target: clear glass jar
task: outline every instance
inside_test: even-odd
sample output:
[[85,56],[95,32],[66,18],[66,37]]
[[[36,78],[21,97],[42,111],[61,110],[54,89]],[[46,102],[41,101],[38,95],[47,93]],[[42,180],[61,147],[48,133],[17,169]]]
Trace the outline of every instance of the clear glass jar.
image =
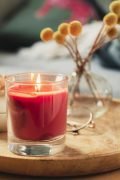
[[106,79],[101,76],[91,72],[87,72],[86,74],[82,74],[82,76],[78,77],[79,76],[75,73],[77,72],[73,72],[69,80],[69,112],[72,112],[72,109],[76,107],[87,107],[92,112],[93,116],[94,119],[99,117],[103,115],[109,109],[110,103],[112,99],[112,90],[111,86]]

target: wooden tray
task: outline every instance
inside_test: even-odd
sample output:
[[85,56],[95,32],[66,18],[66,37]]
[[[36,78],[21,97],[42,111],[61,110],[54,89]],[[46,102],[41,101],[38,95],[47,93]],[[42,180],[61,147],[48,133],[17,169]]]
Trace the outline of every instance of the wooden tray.
[[120,102],[114,100],[111,105],[109,112],[105,114],[105,116],[97,120],[96,121],[96,128],[92,129],[88,128],[89,129],[82,130],[80,135],[76,136],[69,134],[66,135],[66,146],[64,151],[60,154],[55,156],[45,157],[27,157],[19,156],[15,155],[8,151],[7,144],[7,139],[6,134],[2,133],[0,135],[0,171],[5,172],[17,174],[29,175],[36,176],[75,176],[84,175],[103,172],[120,168]]

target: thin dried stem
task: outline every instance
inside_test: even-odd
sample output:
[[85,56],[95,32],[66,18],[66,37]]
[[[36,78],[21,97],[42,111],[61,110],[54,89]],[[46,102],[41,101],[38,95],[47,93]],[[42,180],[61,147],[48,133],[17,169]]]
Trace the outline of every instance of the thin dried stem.
[[[64,45],[68,48],[66,49],[69,49],[70,55],[72,52],[72,58],[73,56],[75,63],[76,61],[77,66],[81,66],[82,62],[82,59],[78,50],[76,50],[77,46],[76,40],[75,42],[74,39],[72,39],[73,41],[71,42],[74,42],[73,46],[71,45],[69,41],[66,40],[65,42],[66,44]],[[74,57],[73,55],[74,53]],[[72,38],[72,37],[71,36],[71,38]],[[70,51],[71,51],[71,52],[70,53]],[[81,62],[81,63],[80,64],[80,62]]]
[[66,47],[74,61],[75,61],[75,55],[71,49],[67,44],[64,44],[65,48]]
[[104,43],[105,45],[105,40],[106,36],[104,35],[100,40],[98,43],[98,45],[97,43],[92,52],[92,54],[101,47],[103,46]]
[[65,44],[71,51],[75,56],[76,54],[74,48],[71,44],[66,38],[65,40]]
[[85,73],[85,77],[87,81],[91,91],[96,100],[97,103],[98,99],[101,100],[102,104],[104,104],[103,98],[102,100],[100,93],[99,95],[99,90],[97,89],[96,84],[95,85],[93,78],[92,80],[92,76],[87,73]]
[[90,50],[86,58],[84,59],[83,66],[85,66],[86,62],[87,64],[89,60],[93,53],[96,46],[96,44],[98,44],[101,39],[101,37],[105,31],[105,27],[103,23],[102,26],[93,44],[93,45]]
[[100,38],[105,26],[104,25],[103,23],[102,26],[93,44],[93,45],[90,50],[88,54],[88,57],[91,56],[91,53],[94,48],[98,42],[98,41]]
[[76,55],[81,62],[82,64],[82,58],[78,49],[77,44],[77,38],[74,38],[74,40],[71,36],[71,38],[74,44],[75,48]]
[[[101,40],[103,35],[104,35],[105,31],[105,27],[104,24],[103,24],[93,44],[93,45],[90,50],[86,58],[84,58],[84,60],[82,64],[82,67],[81,68],[85,67],[85,66],[90,60],[90,58],[92,55],[97,49],[98,48],[100,47],[98,45]],[[98,46],[98,47],[97,48],[97,46]]]

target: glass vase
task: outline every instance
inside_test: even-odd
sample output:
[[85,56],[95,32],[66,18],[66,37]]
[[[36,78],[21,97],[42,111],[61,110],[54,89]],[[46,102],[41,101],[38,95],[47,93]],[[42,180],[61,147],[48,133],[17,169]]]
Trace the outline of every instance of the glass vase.
[[79,75],[75,72],[73,72],[69,80],[69,102],[68,115],[71,115],[73,111],[73,109],[78,109],[79,112],[82,107],[87,108],[91,111],[93,115],[93,119],[95,119],[100,117],[105,114],[104,113],[108,111],[112,97],[112,89],[110,85],[106,79],[99,75],[91,72],[87,72],[80,75]]

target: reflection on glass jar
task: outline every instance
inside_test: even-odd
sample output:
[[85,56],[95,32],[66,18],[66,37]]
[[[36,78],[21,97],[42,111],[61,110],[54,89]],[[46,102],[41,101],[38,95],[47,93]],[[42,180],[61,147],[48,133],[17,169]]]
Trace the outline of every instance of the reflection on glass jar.
[[7,127],[6,129],[7,125],[7,121],[6,108],[5,91],[5,77],[1,75],[0,76],[0,132],[6,131]]

